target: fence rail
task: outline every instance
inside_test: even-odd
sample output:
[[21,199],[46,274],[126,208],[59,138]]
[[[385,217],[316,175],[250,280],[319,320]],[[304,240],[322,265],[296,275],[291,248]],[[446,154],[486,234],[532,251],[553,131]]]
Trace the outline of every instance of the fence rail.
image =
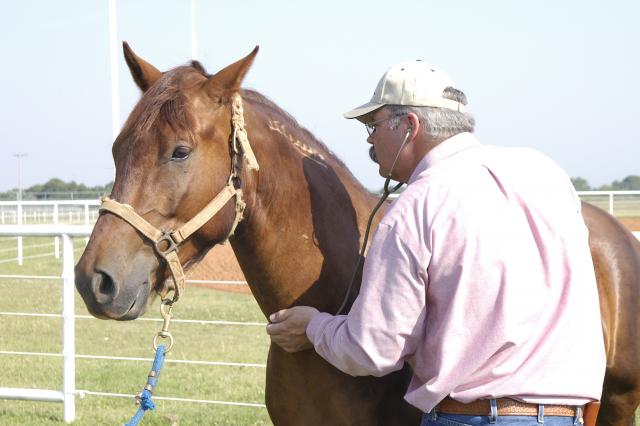
[[[100,201],[95,199],[83,200],[63,200],[41,201],[0,201],[0,225],[17,225],[41,223],[57,225],[62,223],[73,224],[77,222],[81,223],[86,226],[92,225],[97,218]],[[23,244],[22,235],[17,235],[17,256],[16,260],[19,266],[23,264]],[[59,258],[59,235],[54,236],[54,253],[56,258]]]
[[60,278],[63,282],[62,298],[63,308],[62,312],[63,324],[63,347],[62,351],[63,363],[63,387],[62,391],[39,389],[0,388],[0,398],[9,399],[23,399],[37,401],[46,401],[63,402],[63,415],[65,422],[72,422],[75,418],[75,315],[74,296],[75,292],[74,279],[74,262],[72,236],[90,236],[91,227],[83,226],[56,226],[52,225],[36,226],[16,225],[8,226],[0,227],[0,236],[61,236],[62,242],[62,273]]
[[[631,216],[640,217],[640,190],[631,190],[627,191],[576,191],[581,200],[595,205],[609,212],[610,214],[618,216]],[[390,194],[390,198],[397,198],[399,194]]]
[[[23,316],[63,318],[63,347],[60,353],[13,351],[0,351],[2,355],[36,356],[41,357],[63,357],[63,383],[62,390],[15,388],[0,387],[0,399],[12,399],[63,403],[63,415],[65,423],[75,421],[75,396],[92,395],[110,397],[133,397],[134,395],[119,394],[75,389],[75,359],[108,359],[112,360],[150,362],[152,358],[144,358],[77,354],[75,347],[75,319],[95,320],[95,318],[85,315],[75,315],[74,298],[75,293],[74,274],[74,250],[71,237],[85,237],[91,234],[92,226],[82,225],[61,225],[8,225],[0,226],[0,237],[23,236],[59,236],[62,240],[62,272],[60,276],[4,275],[0,275],[0,279],[46,279],[63,281],[62,314],[46,313],[0,312],[0,316],[10,316],[19,317]],[[166,360],[166,363],[204,365],[230,367],[266,368],[264,364],[211,361],[183,360]],[[164,400],[265,408],[264,404],[244,402],[202,400],[169,397],[154,397]],[[172,323],[255,326],[265,327],[266,323],[211,320],[185,320],[175,319]],[[221,281],[187,280],[188,283],[247,284],[239,281]],[[141,318],[137,321],[163,321],[158,318]]]
[[[63,281],[63,307],[62,314],[38,314],[18,312],[0,312],[0,316],[28,316],[63,317],[63,346],[62,353],[49,353],[0,351],[0,354],[30,356],[53,356],[63,358],[63,382],[62,391],[43,389],[25,389],[0,387],[0,399],[15,399],[62,402],[64,407],[64,420],[71,423],[75,418],[75,395],[93,395],[119,397],[130,397],[134,395],[118,394],[75,389],[75,359],[82,358],[146,361],[152,360],[145,358],[115,357],[75,354],[75,319],[94,319],[88,316],[75,315],[74,298],[75,291],[74,260],[72,237],[89,237],[97,212],[93,218],[90,214],[90,206],[99,206],[99,200],[77,200],[73,201],[25,201],[20,203],[0,201],[0,237],[17,237],[19,254],[18,261],[22,265],[22,237],[27,236],[56,237],[56,246],[59,237],[62,241],[62,272],[60,276],[0,275],[0,279],[50,279]],[[626,209],[630,206],[640,217],[640,191],[589,191],[579,192],[580,198],[593,202],[593,197],[605,197],[610,213],[614,214],[614,197],[632,197],[626,200]],[[83,225],[60,224],[60,206],[79,206],[84,210]],[[23,207],[53,208],[52,224],[29,225],[23,223],[33,221],[39,216],[23,216]],[[166,362],[265,368],[264,364],[250,364],[209,361],[171,361]],[[200,400],[166,397],[160,399],[197,402],[209,404],[219,404],[264,407],[264,404]],[[173,322],[205,324],[230,325],[264,326],[264,323],[247,323],[227,321],[177,320]],[[187,280],[192,283],[245,284],[238,281],[221,281]],[[15,208],[14,224],[8,225],[5,220]],[[162,321],[161,319],[141,318],[140,321]],[[640,232],[634,232],[635,237],[640,239]]]

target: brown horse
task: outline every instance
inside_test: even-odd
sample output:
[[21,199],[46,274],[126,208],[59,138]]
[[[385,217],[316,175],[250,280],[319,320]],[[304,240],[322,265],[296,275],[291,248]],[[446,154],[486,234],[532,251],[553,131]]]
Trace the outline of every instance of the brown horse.
[[[181,243],[178,259],[188,267],[203,256],[210,248],[228,238],[255,297],[265,316],[279,309],[296,305],[312,305],[322,311],[335,312],[342,302],[363,234],[367,217],[376,200],[327,149],[285,112],[256,92],[239,89],[257,51],[210,77],[198,62],[162,73],[133,53],[125,43],[125,60],[143,94],[113,146],[116,177],[111,197],[117,205],[126,203],[153,227],[163,229],[183,228],[230,182],[242,190],[243,204],[229,199],[216,214]],[[266,405],[275,425],[306,425],[419,424],[421,414],[402,399],[411,373],[409,367],[381,378],[348,376],[329,365],[313,351],[290,354],[271,344],[267,368]],[[637,356],[640,340],[633,334],[639,329],[635,313],[639,293],[636,278],[640,272],[640,249],[633,236],[608,214],[585,204],[584,213],[591,232],[591,245],[599,283],[608,360],[600,424],[628,424],[640,397],[640,376]],[[142,315],[153,292],[167,294],[171,273],[146,233],[137,231],[111,209],[100,215],[90,240],[76,268],[76,287],[94,316],[128,321]],[[231,102],[241,94],[246,131],[261,170],[250,170],[242,159],[238,161]],[[360,286],[357,282],[349,299],[349,307]],[[232,236],[238,211],[243,217]]]

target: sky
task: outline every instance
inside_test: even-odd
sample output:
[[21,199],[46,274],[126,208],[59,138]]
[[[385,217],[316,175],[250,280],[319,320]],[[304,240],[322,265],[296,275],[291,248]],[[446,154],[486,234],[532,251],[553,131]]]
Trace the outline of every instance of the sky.
[[[287,111],[331,149],[366,187],[377,190],[383,185],[376,166],[369,160],[365,129],[359,122],[342,118],[342,113],[369,100],[380,77],[392,64],[419,58],[445,71],[469,98],[469,107],[476,120],[476,133],[481,143],[505,146],[525,146],[545,152],[573,177],[583,177],[594,187],[640,173],[640,81],[640,24],[640,1],[632,0],[443,1],[411,0],[385,2],[373,0],[296,2],[253,0],[217,1],[195,0],[197,57],[211,74],[249,53],[256,44],[261,48],[243,86],[261,92]],[[0,16],[0,89],[0,192],[18,187],[18,153],[22,153],[22,184],[24,188],[55,178],[98,186],[113,180],[115,171],[110,152],[112,136],[108,0],[62,0],[57,2],[28,0],[4,2]],[[126,39],[137,54],[163,71],[185,63],[191,59],[191,0],[121,0],[117,2],[118,78],[120,122],[124,121],[141,95],[131,78],[121,53],[121,41]]]

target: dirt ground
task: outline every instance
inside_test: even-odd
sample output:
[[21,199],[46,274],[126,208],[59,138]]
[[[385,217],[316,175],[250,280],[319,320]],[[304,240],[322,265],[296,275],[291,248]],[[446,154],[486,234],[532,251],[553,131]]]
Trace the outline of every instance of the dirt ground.
[[[235,257],[230,244],[216,246],[210,250],[204,258],[196,265],[187,272],[187,279],[200,280],[242,281],[246,280]],[[233,292],[251,293],[247,285],[203,284],[189,284],[195,286],[200,286]]]
[[625,218],[618,218],[626,227],[632,231],[640,231],[640,217],[629,217]]
[[[187,279],[212,280],[245,281],[245,278],[238,264],[230,244],[213,247],[201,262],[193,267],[187,274]],[[202,284],[191,284],[225,291],[245,293],[250,293],[248,286],[244,285]],[[618,219],[632,231],[640,231],[640,217],[631,217]]]

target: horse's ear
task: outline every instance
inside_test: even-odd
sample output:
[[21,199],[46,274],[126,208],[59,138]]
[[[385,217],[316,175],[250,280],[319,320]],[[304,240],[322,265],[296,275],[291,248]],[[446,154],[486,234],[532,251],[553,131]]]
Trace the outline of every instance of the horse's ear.
[[250,54],[236,62],[226,67],[211,77],[207,85],[207,90],[210,96],[216,98],[228,96],[238,91],[245,76],[251,66],[256,55],[259,49],[257,45]]
[[125,60],[128,66],[134,80],[140,89],[144,92],[150,87],[161,77],[162,73],[155,67],[139,57],[135,54],[126,41],[123,41],[123,48]]

